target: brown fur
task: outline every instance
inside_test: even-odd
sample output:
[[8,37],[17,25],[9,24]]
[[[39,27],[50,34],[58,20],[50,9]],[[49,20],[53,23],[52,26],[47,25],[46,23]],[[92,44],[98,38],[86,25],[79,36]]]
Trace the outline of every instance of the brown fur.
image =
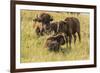
[[[38,16],[37,14],[37,17],[33,19],[33,20],[35,24],[33,24],[33,27],[36,27],[37,30],[37,25],[40,30],[44,30],[45,31],[40,31],[40,33],[44,34],[42,33],[47,32],[48,29],[49,31],[50,22],[53,21],[53,18],[50,14],[46,13],[42,13]],[[41,26],[38,26],[38,24],[36,24],[36,22],[41,23]]]
[[71,48],[72,35],[74,38],[74,44],[76,41],[76,33],[77,33],[80,41],[81,41],[80,28],[80,23],[78,19],[74,17],[67,17],[64,21],[54,22],[50,24],[51,31],[54,31],[55,36],[56,35],[60,33],[64,33],[66,36],[67,39],[68,37],[68,42],[70,45]]
[[58,51],[59,51],[60,47],[60,46],[65,44],[67,39],[63,38],[66,37],[61,34],[57,34],[59,35],[49,37],[49,39],[48,37],[45,44],[47,48],[48,47],[49,50]]

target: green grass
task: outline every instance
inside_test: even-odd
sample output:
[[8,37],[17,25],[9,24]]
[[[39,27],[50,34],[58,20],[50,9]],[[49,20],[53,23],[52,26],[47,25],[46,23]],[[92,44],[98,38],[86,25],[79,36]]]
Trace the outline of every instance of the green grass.
[[89,54],[90,48],[89,50],[90,46],[89,48],[90,39],[89,34],[90,36],[89,29],[89,15],[80,14],[79,16],[75,15],[68,14],[64,12],[60,13],[52,12],[47,12],[52,15],[54,19],[54,21],[57,21],[65,19],[67,17],[73,17],[71,16],[78,18],[80,22],[81,28],[81,39],[82,37],[81,44],[79,41],[77,36],[77,40],[75,45],[72,38],[72,46],[71,50],[68,50],[65,45],[61,46],[64,48],[65,53],[63,54],[61,51],[57,53],[48,51],[48,49],[46,48],[44,48],[44,44],[48,35],[43,36],[39,38],[37,36],[35,33],[35,28],[32,27],[34,23],[33,23],[32,19],[35,18],[36,14],[39,14],[43,12],[44,11],[33,11],[25,10],[21,10],[21,36],[20,36],[21,38],[20,43],[21,41],[20,52],[21,56],[20,56],[21,58],[20,59],[21,63],[32,62],[42,62],[57,61],[66,61],[71,60],[69,61],[76,60],[84,60],[89,59]]

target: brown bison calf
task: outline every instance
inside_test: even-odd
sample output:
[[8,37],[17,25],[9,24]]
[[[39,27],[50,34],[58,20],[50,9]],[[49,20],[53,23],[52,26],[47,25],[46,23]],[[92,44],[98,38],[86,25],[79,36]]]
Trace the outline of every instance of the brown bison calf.
[[60,34],[58,34],[58,35],[47,38],[45,45],[46,43],[46,48],[47,46],[50,51],[58,52],[60,50],[60,46],[65,44],[66,42],[67,44],[67,40],[64,35]]

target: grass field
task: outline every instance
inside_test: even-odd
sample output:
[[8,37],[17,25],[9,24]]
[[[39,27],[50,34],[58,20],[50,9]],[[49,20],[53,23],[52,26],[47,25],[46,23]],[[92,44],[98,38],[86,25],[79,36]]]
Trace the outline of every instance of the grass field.
[[46,48],[44,48],[44,44],[48,35],[43,36],[39,38],[37,36],[35,32],[35,28],[32,27],[34,23],[33,22],[32,20],[34,19],[36,15],[47,11],[33,11],[25,10],[21,10],[21,28],[20,33],[21,31],[21,37],[20,35],[21,39],[20,54],[21,55],[20,58],[21,63],[34,62],[43,62],[58,61],[67,61],[71,60],[69,61],[76,60],[84,60],[89,59],[89,54],[90,48],[89,50],[90,46],[89,47],[90,43],[90,39],[89,26],[89,14],[85,13],[82,13],[78,16],[74,14],[74,15],[66,13],[67,12],[48,12],[49,14],[53,16],[55,22],[56,21],[63,20],[67,17],[75,17],[79,19],[81,28],[81,39],[82,37],[81,44],[79,41],[77,36],[77,40],[75,45],[72,38],[72,46],[71,50],[68,51],[65,45],[61,46],[64,48],[65,52],[64,55],[62,52],[58,52],[58,53],[48,51],[48,49]]

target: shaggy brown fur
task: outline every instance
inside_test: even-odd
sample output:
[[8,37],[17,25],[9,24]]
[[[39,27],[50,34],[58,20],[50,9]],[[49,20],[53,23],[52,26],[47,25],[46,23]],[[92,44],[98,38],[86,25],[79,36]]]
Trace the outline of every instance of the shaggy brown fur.
[[65,45],[63,44],[67,43],[67,40],[64,35],[60,34],[57,34],[59,35],[49,37],[48,39],[47,37],[46,44],[45,42],[46,48],[47,46],[50,51],[56,51],[54,52],[59,51],[61,45]]

